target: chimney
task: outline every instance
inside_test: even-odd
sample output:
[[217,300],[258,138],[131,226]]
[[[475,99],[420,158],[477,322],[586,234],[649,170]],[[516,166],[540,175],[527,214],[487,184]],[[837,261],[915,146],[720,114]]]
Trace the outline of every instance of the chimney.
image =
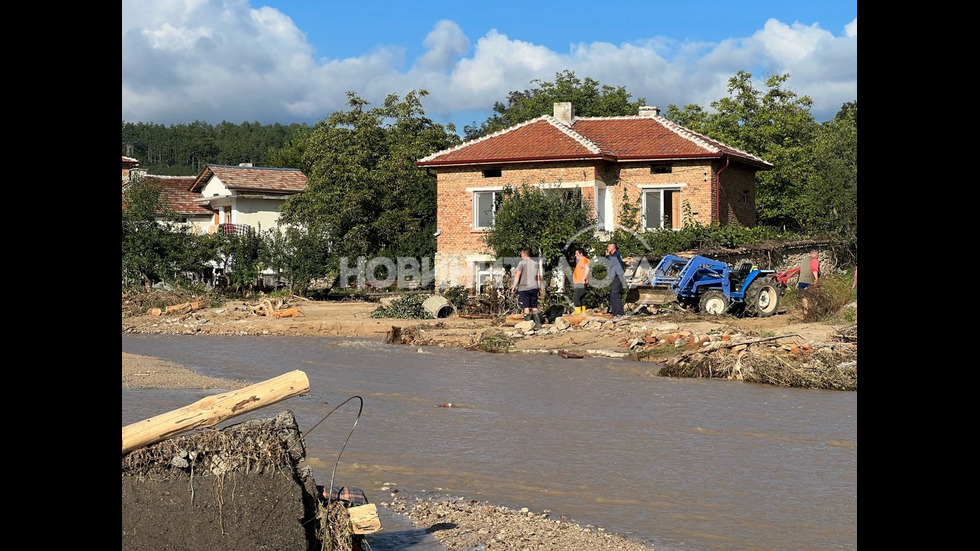
[[660,113],[660,110],[658,106],[639,106],[639,116],[646,117],[658,117]]
[[554,118],[567,125],[571,125],[574,121],[574,110],[571,102],[556,102],[554,105]]

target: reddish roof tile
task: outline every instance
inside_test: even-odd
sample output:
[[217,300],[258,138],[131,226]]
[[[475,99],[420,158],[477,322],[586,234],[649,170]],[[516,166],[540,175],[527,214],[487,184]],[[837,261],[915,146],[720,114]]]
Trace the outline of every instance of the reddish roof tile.
[[308,179],[300,170],[284,168],[250,167],[223,165],[206,165],[189,189],[191,191],[200,192],[212,176],[216,176],[229,190],[287,194],[294,194],[305,190]]
[[166,176],[148,175],[144,177],[144,182],[152,183],[160,186],[162,192],[161,199],[165,199],[168,209],[174,213],[184,215],[210,215],[212,211],[202,203],[201,193],[187,191],[196,178],[192,176]]
[[571,125],[566,125],[548,114],[501,131],[434,154],[417,161],[418,166],[482,164],[587,158],[623,161],[705,158],[718,158],[727,155],[762,169],[771,169],[773,165],[756,156],[732,147],[675,124],[659,116],[588,117],[576,118]]

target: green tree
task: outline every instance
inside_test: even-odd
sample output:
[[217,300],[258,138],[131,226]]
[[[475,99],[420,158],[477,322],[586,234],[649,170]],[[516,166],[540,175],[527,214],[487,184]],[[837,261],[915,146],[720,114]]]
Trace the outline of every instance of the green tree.
[[834,119],[823,124],[817,133],[813,146],[814,174],[806,195],[805,210],[808,230],[835,234],[849,242],[856,242],[858,217],[857,203],[857,101],[844,104]]
[[505,188],[502,193],[503,199],[494,215],[493,227],[484,234],[485,243],[492,248],[498,258],[519,256],[521,248],[528,247],[533,255],[541,258],[546,267],[553,267],[560,257],[568,258],[573,252],[574,245],[586,248],[595,248],[594,226],[595,222],[592,205],[583,200],[580,188],[568,189],[532,186],[525,182],[521,186]]
[[701,107],[689,105],[682,110],[671,104],[665,112],[665,117],[707,136],[760,157],[774,165],[774,170],[757,172],[758,186],[756,200],[757,222],[764,225],[781,226],[791,230],[797,230],[807,225],[806,197],[814,172],[813,143],[819,127],[809,112],[813,101],[807,96],[799,96],[785,87],[789,74],[771,76],[765,82],[767,89],[763,92],[753,86],[751,73],[740,71],[728,82],[729,96],[710,103],[717,112],[707,115]]
[[[186,251],[189,247],[191,237],[169,212],[159,187],[141,178],[137,174],[123,193],[122,228],[122,281],[141,285],[148,291],[154,283],[161,281],[176,282],[187,265]],[[163,213],[162,219],[158,220],[157,213]]]
[[290,292],[302,296],[307,295],[313,282],[317,279],[327,277],[330,256],[327,236],[310,231],[305,228],[292,226],[280,226],[269,231],[263,238],[264,246],[260,258],[263,264],[274,270],[280,277],[284,277],[289,283]]
[[351,92],[348,96],[350,110],[334,113],[313,128],[304,157],[309,182],[305,191],[288,199],[282,207],[282,223],[302,225],[315,234],[327,236],[331,252],[337,257],[378,256],[428,257],[435,253],[436,180],[413,164],[417,159],[460,143],[452,125],[447,129],[425,117],[420,101],[427,91],[411,91],[402,102],[396,95],[389,95],[381,107],[366,109],[367,102]]
[[513,91],[508,94],[507,103],[495,102],[493,109],[494,114],[479,126],[471,125],[464,126],[465,140],[471,140],[553,112],[554,102],[572,102],[576,116],[613,116],[637,114],[640,106],[645,105],[645,98],[630,102],[630,95],[623,86],[617,87],[602,84],[588,76],[583,83],[570,69],[555,74],[555,82],[543,82],[536,78],[530,82],[537,87],[521,91]]

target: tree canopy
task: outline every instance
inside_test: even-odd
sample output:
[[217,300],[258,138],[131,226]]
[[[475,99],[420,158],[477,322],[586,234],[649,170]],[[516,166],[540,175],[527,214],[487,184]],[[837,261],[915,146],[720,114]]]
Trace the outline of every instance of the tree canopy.
[[570,69],[556,73],[554,82],[544,82],[538,79],[530,81],[537,87],[520,91],[512,91],[508,94],[507,103],[495,102],[493,109],[494,114],[478,126],[468,125],[464,127],[465,139],[471,140],[553,112],[554,102],[571,102],[577,116],[616,116],[637,114],[639,107],[646,104],[644,97],[630,102],[631,95],[621,86],[602,85],[597,81],[587,76],[583,82]]
[[582,232],[583,228],[593,228],[595,224],[592,206],[584,200],[580,189],[555,188],[533,186],[526,182],[520,186],[505,188],[502,193],[503,199],[494,215],[493,228],[487,231],[483,239],[494,251],[498,257],[518,257],[522,248],[528,248],[534,256],[540,257],[547,267],[553,265],[561,256],[570,257],[574,247],[595,242],[593,231]]
[[303,159],[308,171],[308,186],[305,192],[289,198],[282,207],[282,223],[301,225],[329,239],[330,249],[334,256],[353,258],[358,256],[413,257],[431,256],[435,253],[436,180],[414,165],[415,161],[436,151],[456,145],[459,140],[454,133],[424,116],[420,101],[427,91],[411,91],[402,101],[395,95],[388,96],[382,106],[368,109],[367,102],[353,93],[348,94],[350,110],[333,113],[313,128]]

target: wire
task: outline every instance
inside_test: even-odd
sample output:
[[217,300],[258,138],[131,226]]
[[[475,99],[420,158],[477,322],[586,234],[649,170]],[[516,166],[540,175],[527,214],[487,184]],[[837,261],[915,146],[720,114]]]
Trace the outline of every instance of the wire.
[[329,506],[333,497],[334,482],[337,469],[342,455],[358,421],[363,410],[363,399],[359,396],[352,396],[339,404],[329,412],[319,421],[303,434],[304,441],[308,435],[320,424],[333,413],[348,402],[356,398],[360,401],[360,406],[354,422],[337,457],[332,473],[328,492],[327,505]]

